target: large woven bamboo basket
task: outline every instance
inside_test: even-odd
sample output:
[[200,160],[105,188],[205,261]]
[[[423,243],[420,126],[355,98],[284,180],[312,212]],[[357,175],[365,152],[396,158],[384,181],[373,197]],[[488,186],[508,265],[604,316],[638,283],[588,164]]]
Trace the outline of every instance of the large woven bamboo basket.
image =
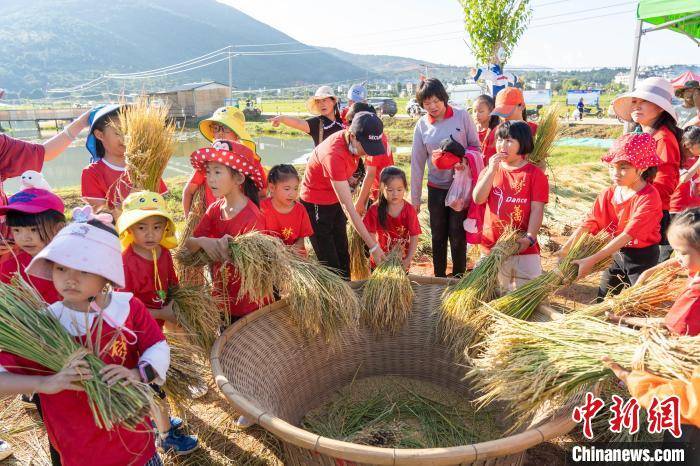
[[[309,341],[303,339],[292,323],[285,300],[264,307],[228,328],[215,343],[212,352],[212,369],[218,386],[237,412],[242,413],[279,438],[283,443],[285,465],[332,465],[345,464],[368,465],[521,465],[525,450],[542,442],[568,433],[575,426],[568,411],[552,416],[520,433],[491,441],[448,448],[418,449],[379,448],[344,442],[320,436],[297,427],[307,412],[319,405],[325,396],[347,385],[354,379],[382,375],[395,375],[428,381],[451,389],[466,396],[472,395],[463,379],[465,369],[458,364],[436,335],[437,314],[441,295],[450,280],[416,276],[411,276],[415,292],[413,311],[403,329],[395,335],[376,338],[369,329],[347,329],[338,345],[330,346],[321,339]],[[544,321],[560,317],[556,312],[543,307],[532,319]],[[361,281],[350,284],[356,290],[361,289]]]

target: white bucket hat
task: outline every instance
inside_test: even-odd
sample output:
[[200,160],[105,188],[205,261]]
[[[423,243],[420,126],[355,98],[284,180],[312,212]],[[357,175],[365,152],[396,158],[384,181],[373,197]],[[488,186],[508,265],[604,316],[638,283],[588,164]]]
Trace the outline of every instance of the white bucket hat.
[[[91,213],[81,218],[82,222],[77,221],[62,228],[49,244],[35,256],[26,269],[27,274],[50,280],[52,279],[53,262],[80,271],[96,274],[110,281],[119,288],[123,288],[125,284],[125,279],[119,238],[114,234],[86,223],[91,217]],[[78,217],[74,210],[74,218]]]
[[333,98],[337,103],[337,98],[332,88],[326,85],[327,86],[322,86],[317,89],[314,95],[307,100],[307,108],[312,114],[317,115],[320,113],[317,108],[317,100],[328,98]]
[[655,104],[671,115],[674,120],[677,121],[677,115],[672,103],[672,99],[674,92],[672,85],[668,80],[658,77],[651,77],[644,80],[632,91],[621,95],[614,99],[612,104],[615,114],[620,118],[627,121],[632,121],[631,113],[632,99],[636,98],[645,100]]

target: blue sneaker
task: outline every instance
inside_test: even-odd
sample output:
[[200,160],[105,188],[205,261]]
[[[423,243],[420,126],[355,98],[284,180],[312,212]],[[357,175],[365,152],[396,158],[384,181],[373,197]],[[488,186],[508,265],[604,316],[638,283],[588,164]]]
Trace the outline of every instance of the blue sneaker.
[[170,422],[171,430],[176,431],[180,430],[185,422],[180,418],[175,416],[171,416],[170,418]]
[[165,438],[161,438],[160,443],[160,447],[164,453],[172,453],[178,456],[186,455],[191,453],[198,448],[199,443],[197,437],[193,436],[179,434],[172,429]]

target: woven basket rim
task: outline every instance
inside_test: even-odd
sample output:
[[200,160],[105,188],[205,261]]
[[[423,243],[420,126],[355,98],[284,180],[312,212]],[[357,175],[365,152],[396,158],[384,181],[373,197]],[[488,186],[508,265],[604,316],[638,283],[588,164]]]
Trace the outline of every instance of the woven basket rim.
[[[225,330],[215,342],[211,352],[212,373],[219,388],[235,409],[283,441],[317,453],[356,462],[385,465],[406,464],[420,464],[443,465],[470,462],[520,452],[550,439],[564,435],[571,431],[576,425],[569,414],[559,414],[547,422],[532,426],[520,433],[485,442],[442,448],[415,449],[383,448],[362,445],[337,440],[319,435],[295,426],[261,409],[257,404],[233,388],[224,374],[219,357],[224,346],[238,330],[271,313],[286,307],[287,303],[286,298],[265,306],[242,318]],[[410,275],[411,281],[421,284],[452,284],[458,280],[452,279]],[[561,318],[561,314],[546,306],[541,306],[541,311],[548,315],[553,319]],[[360,287],[365,281],[349,282],[353,289]]]

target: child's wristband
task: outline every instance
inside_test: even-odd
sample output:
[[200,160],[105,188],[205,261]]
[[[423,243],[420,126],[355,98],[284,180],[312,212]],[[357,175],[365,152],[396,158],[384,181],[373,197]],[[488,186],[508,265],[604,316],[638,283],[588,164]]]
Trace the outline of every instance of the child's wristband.
[[536,240],[533,236],[528,233],[527,232],[526,237],[530,243],[530,247],[534,246],[536,244]]

